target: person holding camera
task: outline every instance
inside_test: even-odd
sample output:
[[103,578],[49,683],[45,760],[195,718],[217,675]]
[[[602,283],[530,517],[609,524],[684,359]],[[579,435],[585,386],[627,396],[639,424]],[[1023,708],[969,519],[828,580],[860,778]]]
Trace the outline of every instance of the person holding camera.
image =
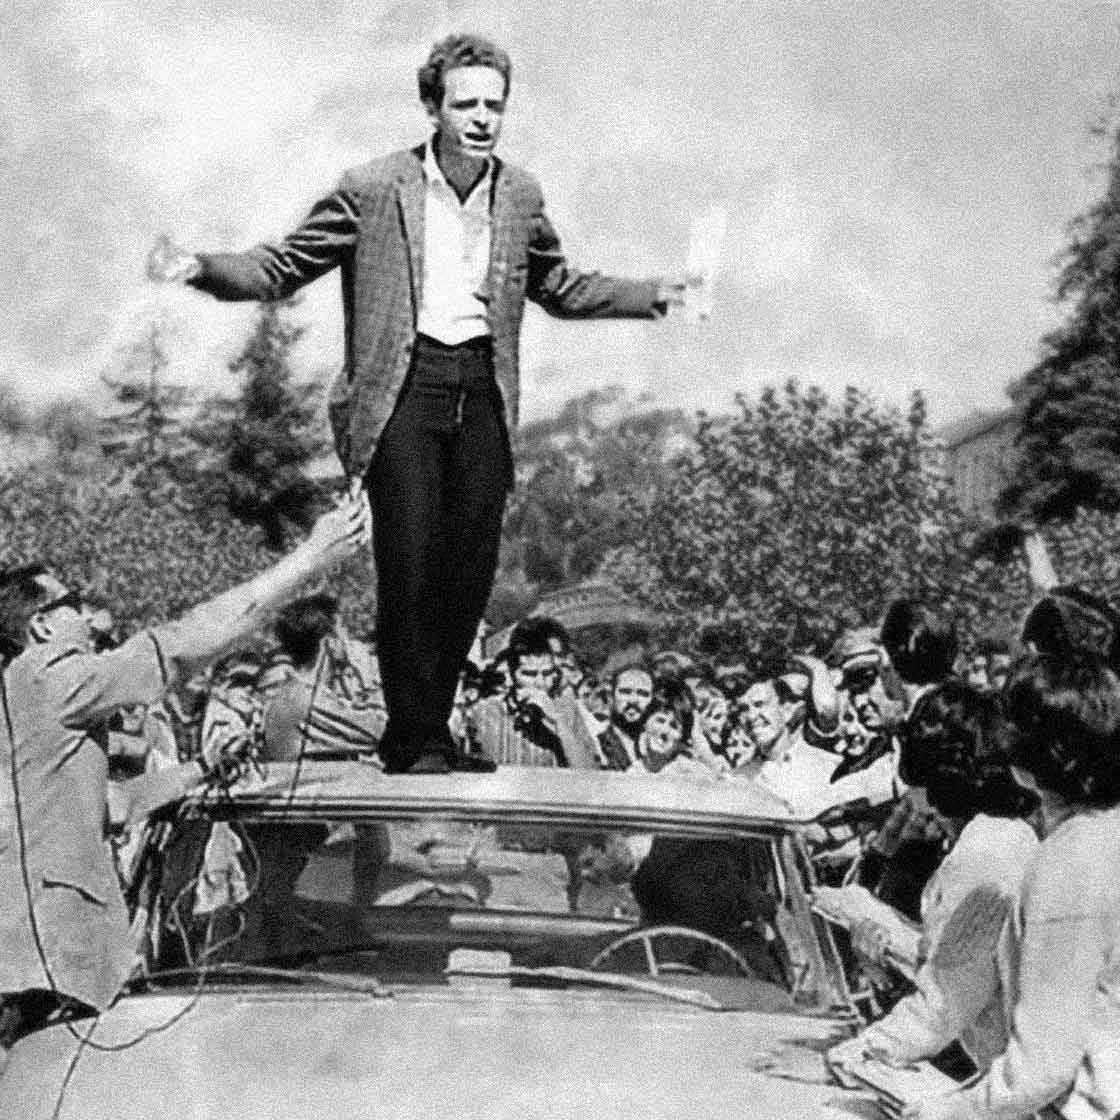
[[485,756],[498,764],[585,769],[600,769],[599,754],[577,698],[569,693],[552,694],[559,671],[551,644],[548,619],[530,618],[519,623],[512,632],[505,655],[511,682],[504,692],[479,701],[467,715],[467,736],[471,754]]

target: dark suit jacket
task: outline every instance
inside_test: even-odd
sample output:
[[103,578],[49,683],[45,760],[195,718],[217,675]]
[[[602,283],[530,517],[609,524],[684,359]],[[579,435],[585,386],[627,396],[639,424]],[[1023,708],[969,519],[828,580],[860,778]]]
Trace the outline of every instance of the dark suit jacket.
[[[349,477],[364,477],[408,372],[415,338],[423,272],[425,189],[422,146],[390,155],[345,172],[335,190],[316,204],[300,227],[281,241],[238,253],[200,254],[202,269],[192,284],[220,299],[281,299],[335,267],[340,268],[345,325],[345,363],[331,391],[330,412],[338,454]],[[545,213],[540,186],[529,173],[496,159],[492,203],[491,252],[486,284],[496,375],[511,430],[518,421],[519,332],[526,298],[555,316],[569,318],[616,317],[657,318],[657,280],[628,280],[577,271],[567,264],[558,238]]]
[[629,750],[622,740],[619,733],[613,724],[608,724],[606,728],[598,734],[599,749],[604,761],[604,769],[624,771],[628,769],[634,764]]

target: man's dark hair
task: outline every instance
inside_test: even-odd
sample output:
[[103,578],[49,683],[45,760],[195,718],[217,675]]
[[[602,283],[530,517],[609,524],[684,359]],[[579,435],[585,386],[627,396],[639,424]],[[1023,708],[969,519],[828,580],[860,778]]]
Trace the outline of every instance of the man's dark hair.
[[880,639],[893,667],[903,681],[916,685],[938,683],[945,680],[951,675],[958,650],[958,643],[954,625],[951,620],[910,599],[897,599],[888,606],[880,634]]
[[547,655],[553,652],[549,641],[554,635],[555,620],[539,616],[534,616],[522,620],[516,624],[512,631],[504,654],[511,672],[515,671],[522,657]]
[[425,63],[417,71],[420,100],[426,104],[441,105],[444,97],[446,72],[457,67],[480,66],[489,67],[499,72],[504,80],[504,94],[508,96],[512,71],[512,63],[506,51],[479,35],[467,33],[457,33],[448,36],[434,44]]
[[1120,670],[1120,616],[1105,599],[1081,587],[1069,585],[1053,588],[1032,607],[1023,623],[1020,641],[1041,653],[1059,657],[1085,652],[1099,656],[1114,669]]
[[1013,651],[1013,643],[1008,636],[998,633],[987,633],[981,635],[976,642],[974,648],[974,656],[981,656],[988,658],[999,655],[1011,655]]
[[946,817],[970,819],[978,813],[1007,817],[1026,817],[1037,805],[1037,797],[1017,784],[1012,773],[999,701],[953,678],[921,697],[902,730],[900,740],[899,775],[906,784],[924,787],[931,805]]
[[694,705],[691,692],[682,681],[673,676],[662,676],[654,679],[652,699],[644,717],[647,721],[656,712],[669,712],[676,717],[681,727],[683,740],[687,742],[691,737],[694,719]]
[[644,662],[638,661],[631,661],[622,665],[613,671],[609,678],[609,685],[612,692],[615,688],[621,676],[627,673],[639,672],[645,674],[650,680],[652,685],[654,678],[652,671]]
[[550,616],[534,615],[521,621],[517,627],[524,628],[524,632],[543,634],[549,642],[556,640],[566,654],[571,648],[571,640],[568,630],[556,619]]
[[1120,678],[1102,655],[1086,652],[1054,656],[1028,652],[1013,668],[1003,693],[1004,711],[1010,727],[1009,743],[1012,762],[1033,775],[1039,786],[1054,792],[1068,802],[1104,807],[1120,804]]
[[338,599],[326,591],[301,598],[285,606],[280,612],[274,626],[274,632],[281,649],[292,661],[296,668],[305,669],[314,665],[319,654],[322,640],[334,631],[338,612]]
[[43,603],[45,595],[37,580],[48,573],[46,566],[40,563],[32,563],[0,570],[0,659],[7,661],[19,655],[25,647],[28,626],[33,615]]

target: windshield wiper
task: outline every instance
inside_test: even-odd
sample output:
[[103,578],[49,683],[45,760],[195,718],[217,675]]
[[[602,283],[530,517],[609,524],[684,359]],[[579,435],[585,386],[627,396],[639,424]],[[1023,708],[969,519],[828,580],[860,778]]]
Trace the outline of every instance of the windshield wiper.
[[161,970],[149,973],[137,978],[134,984],[145,984],[171,978],[200,978],[207,975],[241,976],[294,981],[298,983],[313,982],[378,998],[392,998],[393,991],[376,978],[360,979],[342,974],[299,968],[286,968],[262,964],[235,962],[216,962],[194,967],[181,967]]
[[714,1011],[729,1010],[726,1006],[707,993],[695,989],[679,988],[650,979],[644,979],[619,973],[605,972],[569,966],[529,967],[510,965],[492,968],[461,966],[450,967],[444,971],[446,975],[466,975],[486,978],[543,979],[573,984],[586,984],[644,993]]

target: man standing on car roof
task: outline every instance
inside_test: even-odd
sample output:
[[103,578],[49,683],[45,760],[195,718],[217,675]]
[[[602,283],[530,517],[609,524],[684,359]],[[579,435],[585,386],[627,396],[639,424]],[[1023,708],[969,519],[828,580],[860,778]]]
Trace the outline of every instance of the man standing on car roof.
[[337,451],[349,479],[368,488],[374,513],[378,601],[377,648],[389,720],[379,751],[388,772],[494,768],[490,761],[461,751],[448,730],[457,681],[488,600],[496,566],[506,493],[514,481],[508,434],[518,421],[518,337],[526,298],[560,318],[658,317],[683,298],[684,283],[613,278],[569,267],[544,208],[540,187],[529,173],[494,156],[509,95],[511,63],[505,51],[477,35],[457,34],[436,43],[418,74],[420,98],[435,130],[429,142],[346,171],[335,190],[316,203],[301,226],[281,241],[244,252],[191,255],[160,239],[148,263],[152,278],[178,280],[226,300],[282,298],[336,267],[340,268],[345,322],[345,365],[331,392],[330,410]]
[[[0,675],[0,1057],[19,1036],[61,1007],[102,1010],[110,1004],[133,967],[135,950],[129,935],[129,919],[109,844],[107,719],[123,707],[157,701],[170,685],[260,627],[271,610],[293,595],[302,583],[355,552],[369,540],[370,520],[367,501],[351,497],[318,521],[309,538],[286,557],[255,578],[195,608],[179,620],[144,630],[109,652],[95,652],[92,607],[40,564],[0,572],[0,642],[9,660]],[[205,765],[176,769],[182,787],[166,791],[165,801],[187,794],[207,776]]]

